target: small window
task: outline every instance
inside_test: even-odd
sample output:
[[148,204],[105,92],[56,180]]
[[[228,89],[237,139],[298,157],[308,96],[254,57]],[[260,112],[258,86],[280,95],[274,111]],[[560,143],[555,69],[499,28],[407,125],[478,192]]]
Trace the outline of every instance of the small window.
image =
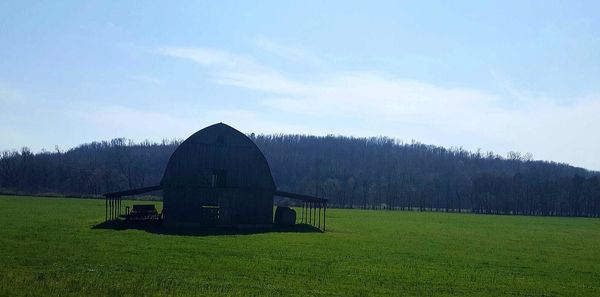
[[220,135],[218,136],[217,137],[217,144],[224,144],[225,140],[224,141],[224,136]]
[[226,171],[224,170],[213,170],[212,179],[211,184],[213,188],[225,188],[226,186]]

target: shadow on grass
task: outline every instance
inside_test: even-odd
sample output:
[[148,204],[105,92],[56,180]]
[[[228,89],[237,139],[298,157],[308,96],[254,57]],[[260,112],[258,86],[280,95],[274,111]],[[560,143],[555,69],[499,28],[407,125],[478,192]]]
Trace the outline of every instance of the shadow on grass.
[[286,227],[278,226],[273,226],[273,228],[245,228],[241,229],[235,228],[228,228],[218,227],[212,228],[170,227],[162,225],[160,221],[148,222],[128,222],[121,220],[105,222],[93,226],[92,229],[127,230],[142,230],[151,233],[166,235],[206,236],[225,235],[245,235],[269,233],[278,233],[289,232],[304,233],[313,232],[322,233],[322,230],[313,226],[305,224],[297,224],[293,226]]

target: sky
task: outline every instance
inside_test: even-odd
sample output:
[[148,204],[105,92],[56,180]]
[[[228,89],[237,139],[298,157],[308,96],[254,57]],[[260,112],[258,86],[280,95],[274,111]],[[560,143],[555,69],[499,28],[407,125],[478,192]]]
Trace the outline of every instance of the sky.
[[399,140],[507,154],[510,150],[533,154],[534,159],[549,160],[600,171],[600,1],[303,1],[0,1],[0,151],[29,147],[35,151],[71,148],[82,143],[122,137],[140,140],[183,139],[207,125],[224,122],[243,132],[392,137]]

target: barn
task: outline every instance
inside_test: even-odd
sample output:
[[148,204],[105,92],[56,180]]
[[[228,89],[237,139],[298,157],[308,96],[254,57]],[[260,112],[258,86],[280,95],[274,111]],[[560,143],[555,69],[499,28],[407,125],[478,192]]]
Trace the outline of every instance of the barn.
[[165,224],[197,224],[205,226],[234,226],[263,227],[272,225],[273,197],[276,189],[268,163],[259,148],[244,134],[227,125],[219,123],[198,131],[182,143],[171,156],[161,182],[164,202],[163,215]]
[[[170,157],[160,184],[154,186],[104,194],[106,201],[106,220],[117,220],[131,218],[132,214],[127,206],[123,215],[122,197],[162,190],[163,210],[161,215],[144,216],[144,218],[160,219],[163,225],[171,227],[190,227],[211,228],[215,227],[254,228],[272,228],[274,220],[273,216],[274,196],[280,196],[298,201],[301,206],[298,218],[300,222],[317,226],[323,230],[325,226],[326,199],[300,194],[278,191],[272,176],[269,165],[265,157],[253,141],[241,132],[223,123],[218,123],[198,131],[181,143]],[[277,215],[290,212],[277,210],[275,221],[279,221]]]

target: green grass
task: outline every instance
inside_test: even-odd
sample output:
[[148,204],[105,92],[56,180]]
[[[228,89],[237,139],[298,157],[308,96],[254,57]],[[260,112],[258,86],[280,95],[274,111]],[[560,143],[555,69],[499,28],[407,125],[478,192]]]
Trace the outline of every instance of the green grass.
[[164,235],[137,230],[91,229],[104,219],[104,202],[97,200],[20,197],[0,197],[0,296],[143,296],[147,295],[266,296],[302,295],[341,296],[391,295],[400,296],[600,296],[600,219],[505,216],[387,211],[328,210],[328,233],[271,233],[247,235],[188,236]]

